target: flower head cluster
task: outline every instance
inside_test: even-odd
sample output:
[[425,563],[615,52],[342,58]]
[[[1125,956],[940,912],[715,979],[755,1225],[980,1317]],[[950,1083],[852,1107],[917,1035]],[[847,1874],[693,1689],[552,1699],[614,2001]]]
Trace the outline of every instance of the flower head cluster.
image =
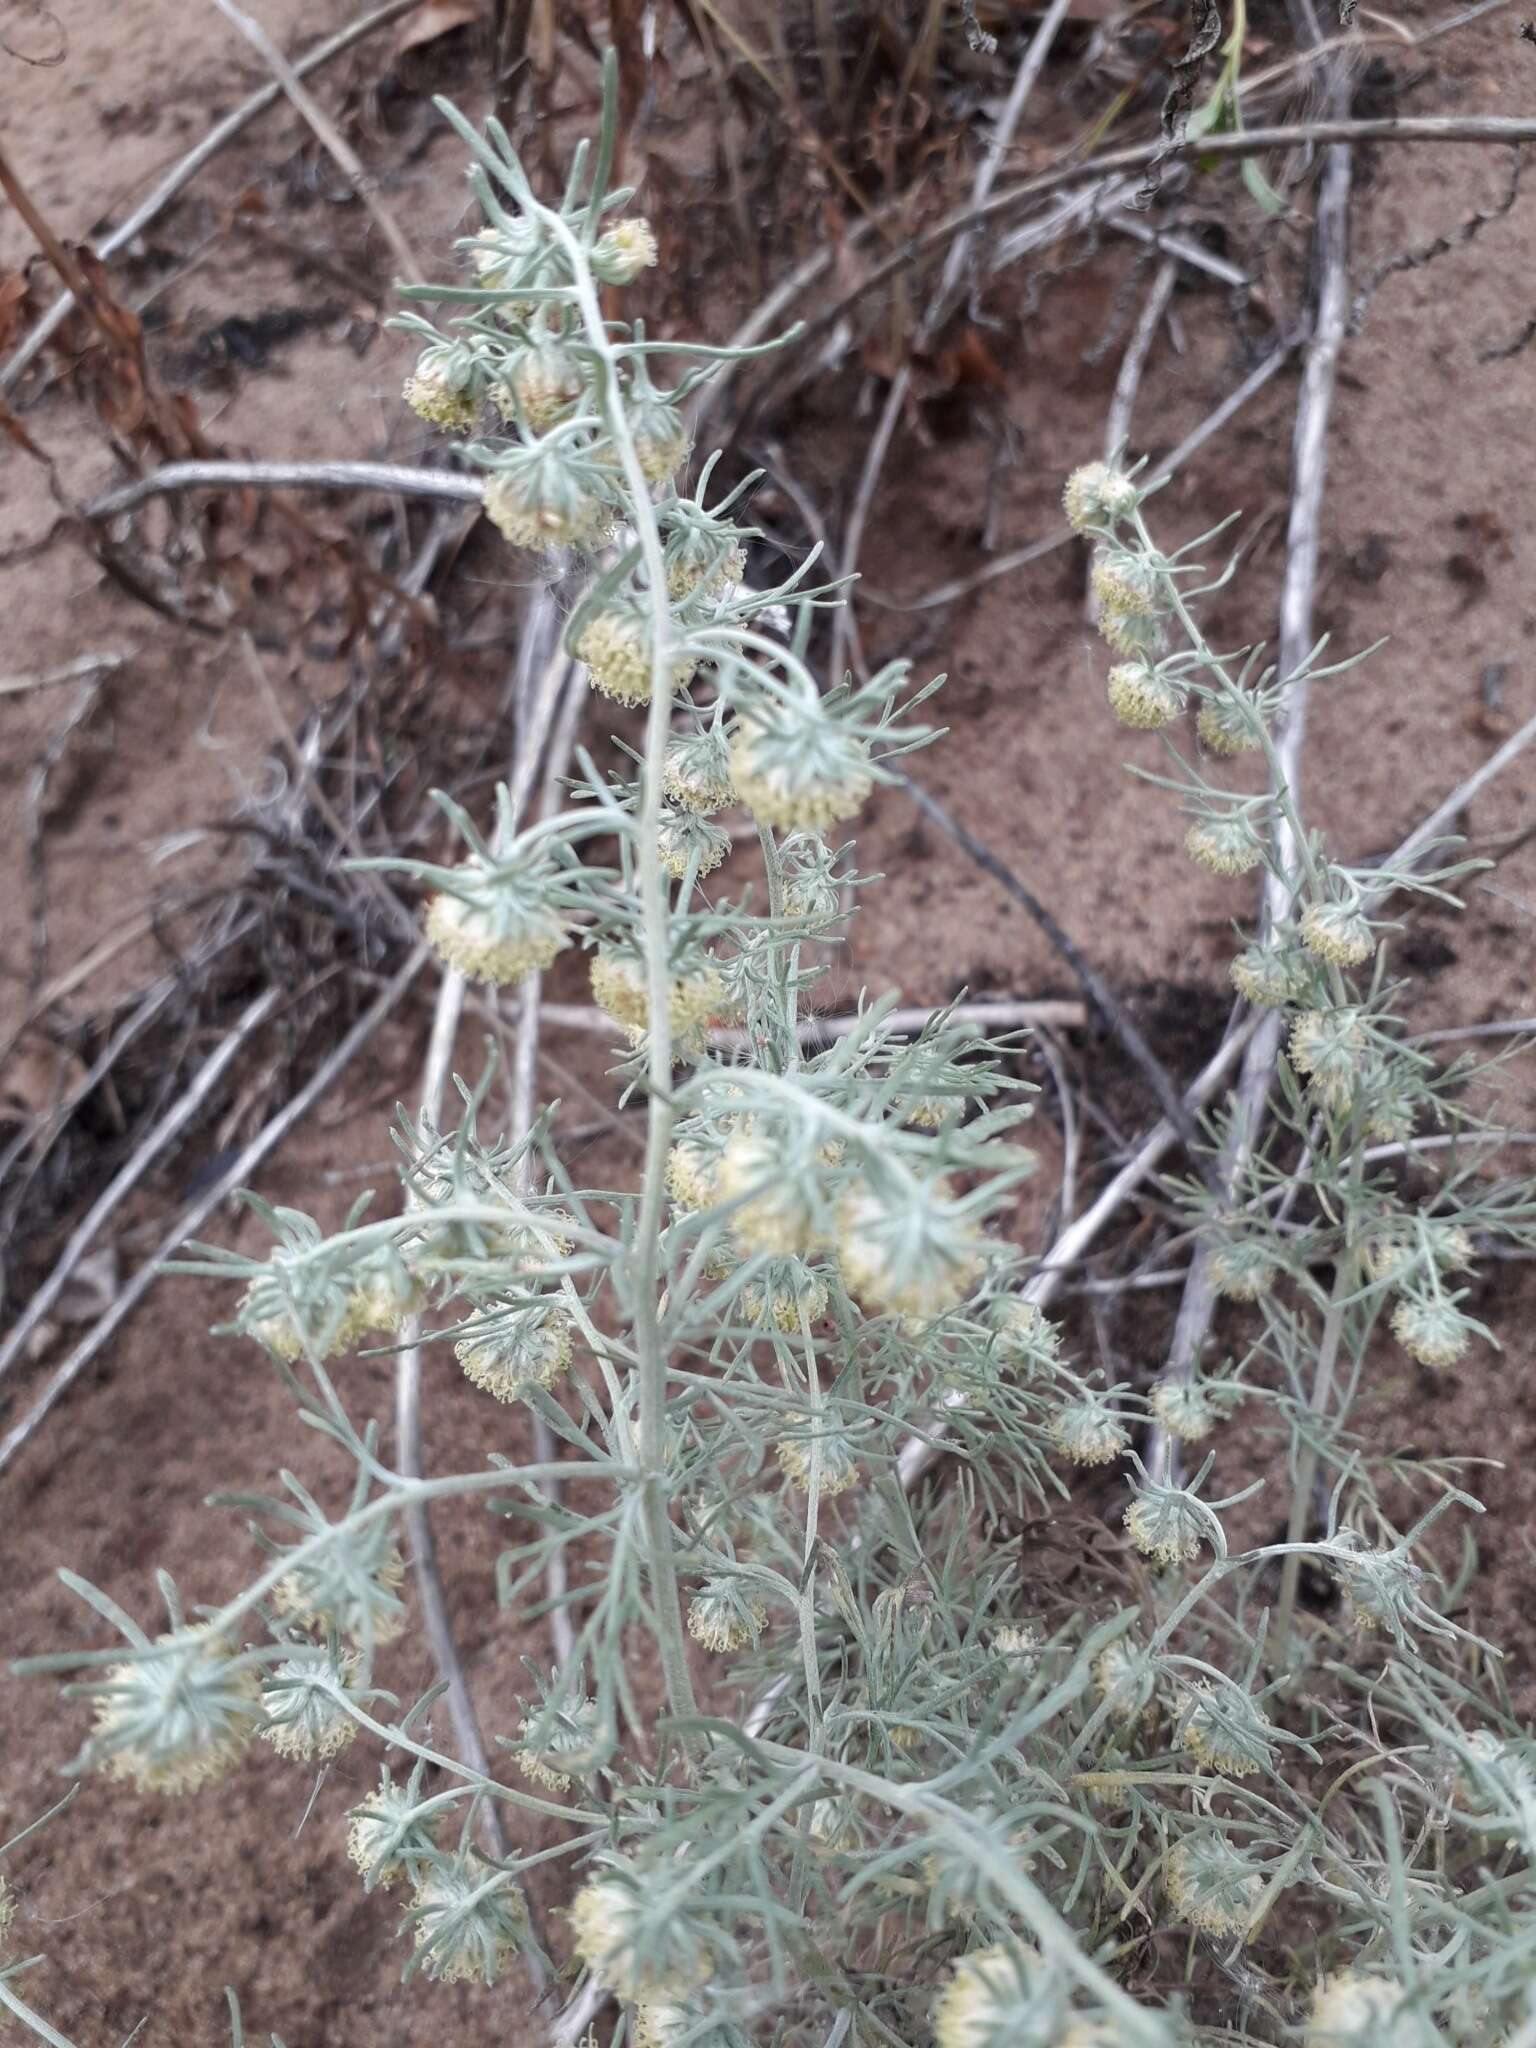
[[1203,1548],[1212,1543],[1213,1514],[1190,1490],[1145,1482],[1136,1487],[1135,1496],[1125,1512],[1124,1523],[1136,1548],[1162,1566],[1192,1562]]
[[534,1389],[548,1390],[570,1366],[573,1348],[571,1320],[564,1310],[552,1304],[521,1304],[477,1311],[463,1327],[453,1348],[468,1381],[504,1404],[525,1399]]
[[1402,2018],[1407,1996],[1400,1984],[1389,1978],[1345,1969],[1328,1976],[1317,1985],[1311,2000],[1302,2048],[1408,2048],[1409,2037],[1394,2024]]
[[[654,686],[653,623],[649,609],[637,599],[615,599],[606,603],[582,623],[574,638],[573,653],[587,665],[590,681],[595,689],[628,706],[649,703]],[[664,669],[672,691],[687,684],[697,669],[697,659],[685,653],[673,653]]]
[[775,1450],[779,1465],[792,1486],[803,1492],[809,1492],[815,1476],[821,1497],[833,1497],[858,1483],[859,1468],[853,1447],[844,1429],[823,1413],[813,1418],[796,1412],[786,1416],[786,1433],[777,1440]]
[[710,817],[736,800],[731,776],[729,746],[723,731],[714,725],[670,741],[662,768],[665,794],[678,809],[699,817]]
[[501,861],[473,854],[454,872],[446,887],[430,900],[426,922],[427,938],[445,964],[470,980],[502,987],[548,967],[569,942],[570,931],[559,910],[556,873],[547,857]]
[[420,1869],[407,1922],[412,1928],[417,1951],[412,1963],[436,1981],[494,1984],[525,1939],[528,1913],[520,1889],[506,1873],[463,1854],[453,1857],[435,1856]]
[[1140,496],[1133,479],[1109,463],[1093,462],[1078,467],[1068,478],[1063,493],[1063,505],[1068,523],[1076,534],[1111,527],[1130,519],[1136,511]]
[[1049,1433],[1056,1450],[1073,1465],[1095,1466],[1114,1462],[1129,1449],[1130,1437],[1116,1411],[1098,1394],[1084,1388],[1075,1398],[1059,1406],[1049,1421]]
[[574,1776],[584,1776],[596,1768],[602,1754],[602,1732],[598,1708],[593,1700],[581,1698],[557,1707],[546,1705],[539,1714],[521,1719],[515,1761],[525,1777],[553,1792],[569,1791]]
[[635,1865],[616,1859],[577,1892],[568,1915],[576,1953],[598,1983],[626,2003],[651,2005],[681,2000],[699,1980],[706,1964],[697,1933],[684,1913],[674,1912],[662,1927],[648,1911],[644,1875]]
[[568,438],[557,434],[525,446],[515,446],[500,457],[484,488],[485,514],[511,544],[528,549],[597,544],[611,522],[610,485],[601,466],[578,449]]
[[[628,1032],[637,1044],[650,1027],[650,1010],[646,971],[642,956],[626,947],[615,945],[598,948],[590,972],[593,999],[600,1009]],[[725,990],[717,965],[707,958],[686,965],[672,976],[669,986],[668,1016],[672,1036],[679,1045],[690,1048],[701,1044],[706,1029],[724,1005]]]
[[242,1755],[260,1719],[257,1667],[236,1654],[222,1637],[206,1629],[185,1628],[169,1633],[133,1660],[110,1668],[96,1691],[95,1723],[85,1759],[142,1791],[175,1795],[192,1791],[224,1775]]
[[1233,1686],[1216,1687],[1204,1682],[1193,1689],[1179,1722],[1179,1741],[1199,1764],[1226,1777],[1243,1777],[1273,1770],[1276,1754],[1272,1724],[1246,1690]]
[[1164,1884],[1171,1905],[1181,1921],[1213,1937],[1244,1936],[1263,1887],[1262,1877],[1226,1839],[1213,1831],[1188,1835],[1169,1852],[1164,1868]]
[[1024,2048],[1024,2044],[1045,2044],[1053,2048],[1062,2040],[1068,2017],[1067,1999],[1058,1980],[1034,1951],[1000,1943],[972,1951],[958,1961],[933,2010],[933,2035],[938,2048]]
[[1435,1369],[1445,1369],[1461,1361],[1479,1324],[1462,1313],[1455,1302],[1440,1292],[1414,1292],[1398,1304],[1392,1313],[1391,1328],[1400,1345],[1418,1362]]
[[819,832],[857,812],[872,791],[868,743],[826,707],[824,701],[797,693],[781,699],[762,699],[741,714],[731,745],[730,777],[738,798],[760,822],[778,829]]
[[419,1795],[418,1772],[406,1786],[398,1786],[384,1767],[378,1786],[365,1802],[351,1810],[347,1838],[347,1855],[363,1876],[366,1890],[392,1885],[401,1876],[412,1877],[434,1852],[433,1834]]
[[1158,1380],[1149,1397],[1149,1405],[1154,1418],[1170,1437],[1184,1444],[1196,1444],[1208,1438],[1221,1418],[1221,1411],[1207,1386],[1197,1381],[1166,1378]]
[[1313,1010],[1300,1013],[1292,1024],[1289,1041],[1289,1057],[1293,1067],[1308,1078],[1311,1092],[1320,1106],[1335,1114],[1346,1114],[1359,1086],[1368,1042],[1359,1011],[1346,1005],[1332,1010]]
[[474,351],[461,342],[431,343],[423,352],[403,388],[403,399],[423,421],[449,431],[463,431],[473,425],[479,412],[483,380],[480,365]]
[[363,1523],[348,1521],[332,1527],[329,1541],[318,1550],[305,1545],[272,1593],[275,1606],[291,1626],[337,1635],[357,1646],[393,1642],[405,1625],[406,1608],[399,1594],[405,1567],[388,1520],[379,1517]]
[[981,1243],[974,1225],[943,1180],[927,1181],[858,1182],[846,1192],[837,1209],[835,1243],[838,1262],[848,1291],[872,1313],[890,1312],[923,1323],[960,1303],[975,1284],[982,1267]]
[[1183,711],[1184,699],[1176,684],[1147,659],[1142,658],[1118,662],[1109,671],[1106,685],[1109,704],[1118,720],[1127,727],[1139,730],[1158,730],[1171,724]]
[[261,1701],[265,1722],[261,1734],[283,1757],[296,1761],[328,1760],[349,1744],[358,1730],[345,1702],[360,1665],[356,1652],[338,1652],[330,1645],[300,1644],[277,1666],[262,1685]]
[[688,1633],[704,1648],[714,1654],[731,1653],[754,1641],[767,1624],[766,1604],[738,1579],[713,1577],[689,1603],[687,1618]]

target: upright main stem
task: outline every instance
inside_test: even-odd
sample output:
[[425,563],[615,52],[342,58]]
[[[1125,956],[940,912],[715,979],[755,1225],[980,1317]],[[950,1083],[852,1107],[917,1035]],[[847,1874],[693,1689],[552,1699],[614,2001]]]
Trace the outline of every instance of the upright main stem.
[[657,850],[662,811],[664,757],[670,733],[673,658],[672,626],[661,540],[646,482],[623,409],[619,354],[610,341],[584,250],[565,225],[552,215],[567,245],[588,344],[598,359],[604,420],[623,472],[650,603],[651,681],[636,850],[648,1003],[648,1119],[643,1181],[629,1260],[629,1285],[638,1392],[637,1448],[647,1552],[659,1651],[670,1708],[681,1717],[696,1713],[684,1630],[666,1473],[667,1372],[658,1314],[665,1172],[673,1125],[669,893]]

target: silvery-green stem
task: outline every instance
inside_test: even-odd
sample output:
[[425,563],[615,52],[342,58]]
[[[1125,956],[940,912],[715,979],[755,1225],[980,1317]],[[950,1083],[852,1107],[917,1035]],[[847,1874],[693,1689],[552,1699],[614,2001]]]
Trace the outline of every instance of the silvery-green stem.
[[589,346],[598,360],[604,420],[623,471],[631,517],[641,553],[651,613],[651,678],[636,846],[648,1004],[648,1125],[643,1180],[630,1261],[629,1286],[638,1387],[638,1453],[657,1635],[669,1703],[674,1713],[690,1717],[696,1710],[687,1655],[666,1478],[666,1365],[657,1310],[660,1285],[659,1248],[664,1219],[665,1173],[673,1123],[668,886],[658,855],[665,751],[669,740],[672,697],[672,625],[661,539],[649,491],[623,408],[618,353],[610,342],[585,251],[559,215],[549,214],[567,250]]

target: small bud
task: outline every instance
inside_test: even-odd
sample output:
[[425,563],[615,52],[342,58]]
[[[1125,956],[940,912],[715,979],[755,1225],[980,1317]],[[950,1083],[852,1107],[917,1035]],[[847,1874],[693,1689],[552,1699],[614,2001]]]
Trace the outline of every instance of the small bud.
[[1076,1466],[1094,1466],[1110,1463],[1122,1456],[1129,1448],[1130,1438],[1114,1411],[1096,1394],[1086,1392],[1058,1409],[1048,1425],[1049,1434],[1058,1452]]
[[[481,286],[492,291],[544,281],[546,266],[541,260],[542,233],[534,222],[514,218],[504,227],[488,226],[478,231],[468,244],[469,263]],[[534,306],[527,301],[520,307],[509,307],[504,310],[519,315],[533,313]],[[553,282],[552,272],[547,281]]]
[[0,1944],[3,1942],[15,1916],[16,1906],[16,1895],[5,1878],[0,1874]]
[[1107,676],[1107,694],[1111,709],[1123,725],[1136,730],[1156,730],[1167,726],[1179,716],[1184,708],[1182,696],[1174,683],[1146,661],[1128,661],[1115,664]]
[[417,1965],[433,1981],[494,1984],[516,1952],[527,1929],[527,1909],[520,1889],[511,1878],[464,1855],[451,1860],[435,1859],[421,1871],[407,1924],[413,1924]]
[[1244,1936],[1263,1887],[1263,1880],[1242,1855],[1214,1832],[1188,1836],[1170,1851],[1164,1866],[1164,1885],[1171,1906],[1183,1922],[1212,1937]]
[[701,597],[724,596],[741,583],[746,573],[746,556],[740,544],[731,537],[731,530],[693,523],[679,528],[668,541],[666,552],[668,594],[675,600],[697,593]]
[[1040,1307],[1020,1294],[1005,1294],[995,1298],[989,1306],[988,1318],[995,1333],[998,1351],[1010,1365],[1049,1366],[1058,1360],[1060,1348],[1060,1331],[1046,1316]]
[[572,1325],[564,1311],[549,1305],[475,1312],[453,1348],[468,1381],[505,1404],[525,1399],[535,1388],[548,1389],[569,1367],[572,1355]]
[[[652,632],[649,614],[634,601],[625,603],[613,602],[586,622],[575,640],[573,652],[587,665],[592,686],[621,703],[635,705],[649,703],[653,687]],[[696,672],[697,659],[683,654],[672,657],[667,669],[672,690],[685,686]]]
[[1457,1363],[1465,1354],[1476,1325],[1449,1300],[1437,1295],[1415,1295],[1399,1303],[1391,1318],[1392,1332],[1405,1351],[1418,1362],[1435,1369],[1445,1369]]
[[817,834],[793,833],[780,842],[779,853],[783,887],[783,907],[785,916],[826,922],[842,915],[842,884],[835,870],[836,855]]
[[1196,721],[1198,734],[1208,749],[1222,756],[1232,756],[1258,748],[1260,744],[1257,722],[1259,714],[1250,700],[1240,695],[1223,695],[1208,698],[1201,708]]
[[732,1579],[713,1579],[690,1601],[687,1613],[687,1627],[693,1638],[712,1654],[730,1654],[754,1641],[766,1625],[767,1613],[765,1604],[739,1581]]
[[1105,462],[1092,462],[1075,469],[1068,478],[1063,493],[1063,506],[1069,526],[1079,535],[1093,528],[1111,527],[1130,518],[1136,510],[1140,495],[1131,479]]
[[657,264],[659,251],[655,236],[647,220],[637,216],[618,222],[599,237],[591,252],[590,264],[593,274],[602,283],[622,286],[631,283],[645,268]]
[[646,480],[653,485],[666,481],[687,461],[692,446],[681,413],[673,406],[656,398],[636,398],[628,409],[627,418],[637,458]]
[[1010,1663],[1031,1667],[1037,1662],[1043,1643],[1040,1633],[1033,1623],[1001,1624],[992,1631],[990,1646],[997,1655],[1007,1658]]
[[803,1316],[805,1323],[817,1323],[827,1312],[829,1294],[822,1278],[797,1258],[773,1259],[761,1280],[750,1282],[742,1292],[741,1305],[745,1320],[761,1326],[769,1322],[788,1335],[799,1335]]
[[1400,1636],[1410,1618],[1424,1574],[1403,1545],[1380,1549],[1369,1549],[1354,1530],[1347,1527],[1339,1529],[1326,1547],[1330,1567],[1343,1592],[1351,1618],[1364,1631],[1383,1629]]
[[658,859],[664,871],[677,880],[684,880],[690,871],[697,877],[707,876],[720,866],[731,850],[730,834],[707,819],[685,811],[664,811],[657,835]]
[[1242,1303],[1254,1303],[1272,1290],[1278,1270],[1267,1248],[1257,1240],[1230,1239],[1218,1245],[1211,1255],[1208,1267],[1209,1278],[1218,1295]]
[[805,1433],[787,1435],[776,1441],[775,1450],[779,1466],[793,1487],[808,1493],[811,1485],[813,1452],[819,1463],[819,1492],[822,1498],[832,1498],[856,1484],[861,1473],[846,1434],[836,1422],[823,1415],[813,1418],[794,1412],[784,1418],[789,1429]]
[[1342,967],[1360,966],[1370,959],[1375,949],[1375,939],[1370,924],[1355,908],[1339,903],[1314,904],[1307,906],[1300,919],[1301,937],[1308,950],[1324,962]]
[[1240,812],[1221,817],[1211,817],[1199,820],[1187,832],[1185,844],[1189,855],[1212,874],[1235,878],[1250,871],[1262,861],[1263,848],[1246,815]]

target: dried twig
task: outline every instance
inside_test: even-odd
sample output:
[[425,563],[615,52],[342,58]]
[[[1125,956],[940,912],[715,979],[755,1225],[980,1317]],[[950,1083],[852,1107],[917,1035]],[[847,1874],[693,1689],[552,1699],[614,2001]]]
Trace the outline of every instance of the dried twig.
[[1167,256],[1155,272],[1140,315],[1123,354],[1106,421],[1105,455],[1108,460],[1129,441],[1135,403],[1150,351],[1172,295],[1177,275],[1177,263]]
[[1032,918],[1069,967],[1125,1053],[1147,1079],[1164,1115],[1192,1151],[1197,1141],[1196,1129],[1183,1100],[1137,1026],[1048,908],[995,853],[949,813],[939,802],[908,776],[900,776],[899,782],[924,814],[933,820],[982,870],[992,876]]
[[387,243],[403,275],[418,285],[425,281],[407,239],[377,195],[377,181],[366,170],[358,156],[259,22],[234,4],[234,0],[213,0],[213,4],[253,47],[267,65],[288,99],[332,158]]
[[23,694],[60,685],[66,682],[121,668],[132,656],[132,650],[103,650],[97,653],[83,655],[51,669],[34,673],[0,677],[0,697]]
[[[284,97],[282,85],[274,83],[260,89],[224,118],[173,168],[120,225],[93,245],[93,254],[104,261],[129,244],[251,120]],[[385,4],[358,18],[291,64],[294,75],[302,79],[363,38],[409,11],[419,0],[387,0]],[[54,301],[0,370],[0,391],[9,390],[67,317],[76,302],[73,293],[67,291]]]
[[49,1274],[33,1293],[0,1347],[0,1378],[19,1359],[30,1336],[53,1305],[108,1218],[143,1177],[151,1165],[200,1112],[225,1072],[283,999],[284,990],[272,987],[248,1004],[237,1023],[203,1065],[183,1093],[135,1149],[74,1230]]
[[[1167,310],[1177,276],[1177,264],[1166,256],[1155,272],[1140,314],[1123,354],[1107,416],[1104,443],[1105,460],[1114,459],[1129,441],[1136,398],[1155,336]],[[1093,624],[1098,606],[1090,590],[1086,602],[1089,621]]]
[[918,267],[972,229],[1005,220],[1050,193],[1149,166],[1159,155],[1237,160],[1269,151],[1321,145],[1357,146],[1363,143],[1390,142],[1441,145],[1458,143],[1511,145],[1536,140],[1536,117],[1433,116],[1366,119],[1328,118],[1183,139],[1172,144],[1152,143],[1129,145],[1072,163],[1058,164],[996,194],[979,206],[965,206],[875,263],[847,293],[807,321],[798,339],[809,346],[849,315],[854,306],[900,273]]
[[[1051,0],[1051,6],[1027,47],[1006,102],[979,165],[972,190],[972,206],[981,206],[991,191],[1071,0]],[[876,430],[865,456],[842,550],[842,575],[856,576],[869,509],[913,378],[910,359],[901,364],[892,381]],[[961,235],[951,244],[938,287],[919,326],[915,346],[923,348],[942,325],[957,299],[966,267],[970,237]],[[852,602],[834,612],[829,666],[834,676],[843,672],[845,647],[851,642],[857,648],[857,625]]]
[[[441,1576],[431,1518],[425,1506],[418,1503],[406,1513],[425,1628],[438,1674],[446,1689],[446,1702],[461,1760],[480,1777],[489,1777],[489,1760],[479,1719],[457,1646]],[[410,1317],[396,1361],[396,1466],[403,1478],[421,1478],[425,1470],[420,1398],[422,1365],[419,1318]],[[420,1093],[421,1116],[437,1126],[465,995],[464,978],[448,969],[439,984]],[[520,810],[531,787],[566,665],[556,664],[529,732],[511,789],[514,812]],[[494,1802],[486,1802],[479,1816],[488,1851],[500,1859],[507,1853],[504,1831]],[[540,607],[548,601],[542,592],[530,611],[524,637],[537,636]]]
[[189,489],[227,489],[245,486],[281,489],[349,491],[372,490],[461,503],[476,503],[484,496],[481,480],[444,470],[360,461],[284,462],[202,460],[170,463],[131,483],[103,494],[82,507],[85,518],[102,520],[126,513],[152,498]]
[[266,1124],[217,1179],[182,1216],[122,1290],[100,1322],[60,1366],[29,1410],[0,1441],[0,1473],[5,1470],[68,1388],[87,1369],[159,1275],[160,1268],[232,1192],[247,1183],[262,1162],[334,1082],[405,995],[429,957],[427,947],[420,946],[310,1078]]
[[[866,589],[860,592],[864,600],[889,610],[912,613],[950,603],[999,578],[1046,557],[1070,543],[1076,536],[1064,525],[1045,538],[1005,555],[969,574],[945,584],[919,598],[901,599]],[[1267,384],[1290,357],[1297,342],[1285,337],[1176,449],[1144,478],[1144,489],[1160,485],[1176,474],[1223,426]]]
[[[1339,355],[1348,323],[1348,233],[1353,161],[1348,148],[1333,146],[1325,158],[1313,236],[1316,313],[1306,352],[1295,422],[1285,574],[1281,591],[1277,656],[1280,675],[1291,675],[1303,664],[1314,639],[1314,608],[1329,424]],[[1257,1141],[1279,1057],[1283,1025],[1282,1012],[1266,1012],[1250,1039],[1234,1098],[1234,1113],[1216,1171],[1221,1200],[1231,1201]],[[1208,1332],[1217,1297],[1211,1269],[1213,1246],[1205,1238],[1197,1242],[1162,1378],[1182,1382],[1193,1375]],[[1304,677],[1290,686],[1276,743],[1276,770],[1297,800],[1311,686]],[[1283,815],[1276,826],[1276,870],[1265,873],[1262,918],[1270,926],[1288,914],[1291,890],[1280,877],[1295,870],[1301,852]],[[1148,1465],[1154,1476],[1172,1480],[1176,1449],[1166,1432],[1155,1426],[1149,1438]],[[1347,103],[1346,71],[1336,66],[1332,88],[1334,101]]]

